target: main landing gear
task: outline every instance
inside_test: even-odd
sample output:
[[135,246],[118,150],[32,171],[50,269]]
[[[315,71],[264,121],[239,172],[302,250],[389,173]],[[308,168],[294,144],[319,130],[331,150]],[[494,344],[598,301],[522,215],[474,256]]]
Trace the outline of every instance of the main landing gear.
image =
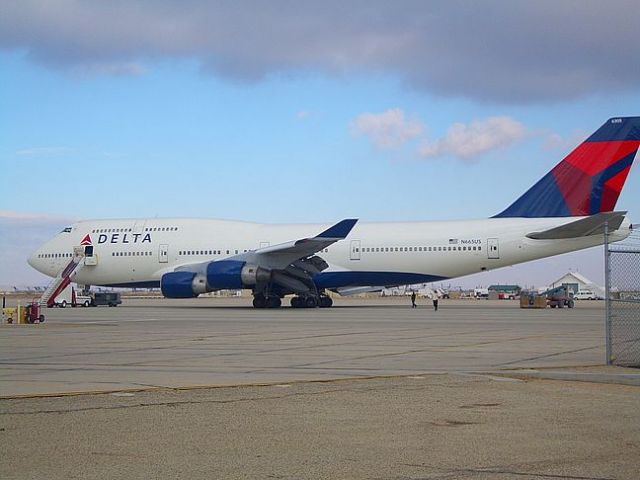
[[253,303],[254,308],[279,308],[282,304],[280,297],[274,296],[269,296],[267,297],[261,294],[259,294],[254,296]]
[[291,306],[294,308],[314,308],[318,307],[323,308],[327,308],[331,307],[333,303],[332,299],[329,296],[323,295],[318,296],[320,297],[310,296],[303,297],[299,296],[293,297],[291,300]]
[[[296,296],[291,299],[291,307],[296,308],[328,308],[333,305],[333,301],[329,296],[325,295],[315,296],[309,295],[307,296]],[[262,294],[258,294],[254,296],[253,302],[253,306],[260,309],[269,308],[280,308],[282,304],[281,298],[277,296],[266,296]]]

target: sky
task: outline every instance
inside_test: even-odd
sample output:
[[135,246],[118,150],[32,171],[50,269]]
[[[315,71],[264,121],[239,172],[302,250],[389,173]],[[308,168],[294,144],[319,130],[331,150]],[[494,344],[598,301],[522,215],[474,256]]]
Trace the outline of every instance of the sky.
[[[332,222],[352,216],[366,222],[484,218],[499,213],[610,117],[640,115],[640,44],[637,40],[640,12],[635,1],[542,1],[536,2],[384,1],[119,1],[0,1],[0,285],[46,284],[46,279],[26,265],[27,254],[74,219],[175,216],[238,219],[269,223]],[[470,277],[451,283],[472,286],[499,282],[542,285],[573,269],[601,282],[602,252],[599,248]],[[616,207],[640,219],[640,167],[634,166]]]

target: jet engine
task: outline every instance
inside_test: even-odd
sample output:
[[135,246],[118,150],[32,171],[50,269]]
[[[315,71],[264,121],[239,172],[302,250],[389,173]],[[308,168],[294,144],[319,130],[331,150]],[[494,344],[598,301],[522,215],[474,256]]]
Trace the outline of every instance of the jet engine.
[[200,294],[216,290],[249,288],[261,283],[270,281],[271,271],[254,265],[250,265],[245,262],[234,260],[220,260],[194,266],[164,274],[161,279],[161,291],[164,296],[170,298],[189,298],[196,297]]

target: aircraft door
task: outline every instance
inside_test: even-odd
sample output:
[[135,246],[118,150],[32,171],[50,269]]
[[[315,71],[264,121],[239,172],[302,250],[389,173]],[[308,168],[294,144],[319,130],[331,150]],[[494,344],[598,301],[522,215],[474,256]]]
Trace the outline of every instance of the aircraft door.
[[146,219],[142,220],[136,220],[132,229],[132,233],[137,233],[141,234],[144,232],[144,228],[146,223]]
[[166,244],[161,244],[163,245],[159,245],[158,258],[159,263],[168,263],[168,245]]
[[499,253],[499,243],[498,238],[488,238],[487,241],[487,246],[488,258],[491,259],[498,259],[500,258]]
[[361,258],[361,241],[359,240],[352,240],[350,243],[350,260],[360,260]]

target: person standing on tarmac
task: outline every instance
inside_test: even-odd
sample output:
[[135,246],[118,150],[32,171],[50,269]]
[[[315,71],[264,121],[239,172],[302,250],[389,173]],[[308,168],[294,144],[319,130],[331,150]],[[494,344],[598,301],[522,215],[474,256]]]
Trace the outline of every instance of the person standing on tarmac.
[[416,300],[416,294],[414,290],[411,295],[412,308],[416,308],[417,307]]
[[438,297],[436,291],[432,292],[432,299],[434,310],[437,311],[438,309]]

